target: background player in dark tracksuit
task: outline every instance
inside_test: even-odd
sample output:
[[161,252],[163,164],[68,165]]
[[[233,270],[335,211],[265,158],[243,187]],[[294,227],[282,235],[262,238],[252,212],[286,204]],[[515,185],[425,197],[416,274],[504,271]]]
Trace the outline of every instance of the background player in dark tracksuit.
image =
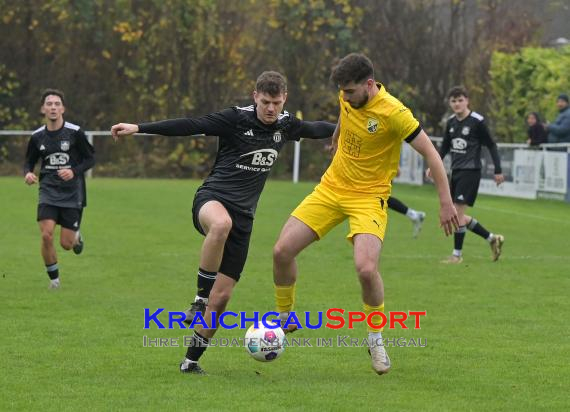
[[[460,226],[454,234],[454,249],[452,255],[442,262],[447,263],[462,263],[462,247],[467,228],[487,240],[491,248],[493,261],[497,261],[501,253],[504,240],[502,235],[490,233],[474,218],[465,213],[468,206],[473,206],[477,196],[481,175],[481,150],[482,144],[488,148],[494,163],[495,171],[494,179],[498,186],[505,181],[501,171],[500,159],[496,144],[491,137],[483,116],[470,110],[467,91],[462,87],[453,87],[448,94],[449,103],[454,114],[448,119],[443,142],[440,151],[442,159],[450,152],[452,156],[452,171],[450,187],[453,201],[458,213]],[[429,178],[430,172],[428,168],[427,173]]]
[[[198,276],[198,293],[187,315],[187,322],[191,321],[197,311],[202,312],[208,325],[212,325],[210,312],[223,313],[242,272],[246,260],[256,206],[271,168],[285,142],[302,138],[326,138],[332,136],[336,125],[331,123],[302,121],[282,110],[287,96],[287,85],[283,76],[276,72],[264,72],[258,77],[253,97],[256,104],[246,107],[233,107],[195,119],[175,119],[137,125],[122,123],[113,126],[111,130],[114,137],[129,135],[137,132],[173,136],[183,136],[202,133],[220,138],[218,151],[213,169],[195,195],[192,212],[194,227],[205,236],[202,248]],[[196,326],[193,341],[180,367],[181,372],[204,373],[197,363],[210,339],[217,331]]]
[[[83,242],[79,232],[83,207],[86,207],[86,191],[84,173],[94,165],[93,149],[79,126],[64,121],[63,116],[65,109],[63,92],[53,89],[48,89],[43,94],[41,100],[41,112],[45,117],[45,124],[33,133],[27,148],[24,170],[26,184],[31,185],[39,181],[39,198],[37,216],[42,238],[41,251],[50,281],[50,288],[58,288],[60,284],[57,256],[53,240],[56,223],[61,226],[60,243],[65,250],[73,249],[77,255],[83,251]],[[41,167],[39,178],[34,174],[34,167],[41,158]]]

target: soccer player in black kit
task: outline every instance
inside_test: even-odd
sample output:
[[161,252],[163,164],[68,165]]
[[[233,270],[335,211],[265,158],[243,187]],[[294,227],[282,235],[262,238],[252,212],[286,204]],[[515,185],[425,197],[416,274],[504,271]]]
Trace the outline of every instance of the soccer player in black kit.
[[[139,132],[170,136],[183,136],[203,133],[209,136],[219,136],[219,147],[213,169],[197,191],[194,199],[192,211],[194,227],[205,237],[202,247],[198,275],[198,293],[192,306],[187,312],[187,322],[191,322],[196,312],[201,312],[207,324],[213,325],[211,312],[222,314],[240,277],[246,260],[256,206],[271,168],[285,143],[302,138],[327,138],[333,135],[335,124],[325,122],[309,122],[300,120],[283,110],[287,95],[286,79],[279,72],[265,71],[258,77],[253,95],[255,104],[245,107],[233,107],[198,118],[175,119],[137,125],[122,123],[113,126],[111,130],[114,138]],[[185,358],[179,367],[182,373],[204,373],[197,363],[217,329],[207,329],[197,325]]]
[[[454,234],[454,249],[452,255],[445,259],[442,263],[461,263],[463,242],[467,229],[487,240],[491,248],[493,262],[497,261],[502,251],[504,236],[492,233],[487,230],[473,217],[466,214],[467,207],[474,205],[478,192],[481,175],[481,146],[486,146],[490,152],[494,165],[494,178],[497,186],[504,182],[504,177],[501,172],[500,159],[496,144],[491,137],[483,116],[470,110],[467,89],[457,86],[449,90],[448,96],[450,107],[454,113],[448,120],[440,153],[442,160],[449,151],[452,156],[452,169],[450,189],[453,201],[458,213],[460,226]],[[426,173],[430,176],[429,168]]]
[[[79,254],[83,251],[83,241],[79,232],[83,208],[86,206],[86,190],[84,172],[94,167],[94,152],[83,131],[77,125],[64,121],[63,116],[65,109],[64,95],[60,90],[48,89],[43,94],[41,100],[41,112],[45,118],[45,125],[37,129],[29,140],[24,168],[25,183],[32,185],[39,182],[39,198],[37,214],[42,239],[41,252],[50,282],[50,288],[57,289],[60,285],[57,257],[53,241],[56,224],[61,225],[60,244],[66,250],[73,249],[74,253]],[[39,177],[34,173],[34,167],[41,158],[41,165]]]

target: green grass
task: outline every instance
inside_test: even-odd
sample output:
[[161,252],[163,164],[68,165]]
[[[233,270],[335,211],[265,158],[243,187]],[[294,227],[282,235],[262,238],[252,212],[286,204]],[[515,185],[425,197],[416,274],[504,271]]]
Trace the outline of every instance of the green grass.
[[[50,292],[39,251],[39,233],[35,220],[37,192],[16,178],[0,178],[0,214],[2,220],[0,242],[1,410],[358,410],[439,411],[568,410],[569,334],[567,325],[570,257],[566,235],[570,229],[569,205],[552,201],[527,201],[481,196],[473,213],[486,228],[506,235],[504,257],[492,264],[488,244],[470,232],[466,237],[463,265],[449,267],[438,262],[452,250],[452,238],[446,239],[438,227],[436,195],[432,187],[396,186],[393,194],[429,214],[419,239],[411,240],[411,225],[405,217],[392,212],[380,265],[385,284],[387,310],[427,310],[421,329],[385,331],[384,336],[427,339],[427,347],[389,347],[394,370],[382,378],[372,372],[365,348],[289,348],[276,363],[260,364],[249,358],[241,347],[208,349],[202,363],[209,377],[186,376],[176,372],[185,348],[143,348],[143,337],[181,337],[190,331],[143,329],[144,308],[182,310],[194,298],[198,257],[202,238],[192,228],[190,208],[197,181],[94,179],[89,182],[89,203],[83,227],[87,247],[80,258],[58,248],[62,289]],[[247,266],[228,309],[235,311],[273,310],[271,247],[289,213],[314,185],[270,181],[260,201]],[[325,311],[331,307],[361,310],[360,295],[349,243],[343,239],[348,229],[343,224],[299,256],[298,311]],[[353,331],[303,330],[296,337],[366,336],[363,326]],[[221,331],[217,337],[242,337],[243,330]]]

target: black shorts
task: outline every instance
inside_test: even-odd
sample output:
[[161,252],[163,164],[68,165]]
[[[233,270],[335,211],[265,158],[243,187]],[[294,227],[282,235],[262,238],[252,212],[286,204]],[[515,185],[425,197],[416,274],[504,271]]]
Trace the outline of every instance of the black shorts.
[[206,202],[214,200],[223,204],[232,220],[232,228],[225,243],[223,255],[219,271],[237,281],[239,281],[242,272],[247,258],[249,244],[253,226],[253,218],[233,210],[216,197],[211,192],[201,191],[196,194],[193,202],[192,213],[193,223],[198,232],[205,236],[205,233],[199,222],[198,215],[201,208]]
[[74,208],[67,208],[44,204],[39,204],[37,210],[37,221],[46,220],[53,220],[62,227],[74,231],[78,231],[80,227],[82,214],[82,209]]
[[473,206],[477,197],[481,176],[481,170],[452,170],[451,185],[451,194],[453,202],[457,204],[464,204],[469,206]]

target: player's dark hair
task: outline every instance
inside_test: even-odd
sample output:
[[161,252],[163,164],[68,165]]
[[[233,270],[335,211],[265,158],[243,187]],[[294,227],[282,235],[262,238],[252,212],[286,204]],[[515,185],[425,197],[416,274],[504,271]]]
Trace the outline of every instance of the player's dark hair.
[[351,53],[346,56],[336,63],[332,70],[330,78],[335,85],[342,86],[346,85],[352,82],[357,83],[361,83],[369,79],[374,79],[374,72],[373,65],[370,59],[363,54],[355,53]]
[[256,91],[267,94],[274,97],[287,93],[287,82],[285,78],[281,73],[274,71],[265,71],[258,76],[256,83]]
[[467,98],[468,98],[468,93],[465,87],[461,86],[454,86],[449,90],[448,94],[448,98],[457,98],[463,96]]
[[61,90],[48,88],[43,91],[41,99],[41,105],[43,106],[45,102],[45,99],[50,95],[54,95],[60,97],[61,101],[65,106],[65,101],[64,94]]

